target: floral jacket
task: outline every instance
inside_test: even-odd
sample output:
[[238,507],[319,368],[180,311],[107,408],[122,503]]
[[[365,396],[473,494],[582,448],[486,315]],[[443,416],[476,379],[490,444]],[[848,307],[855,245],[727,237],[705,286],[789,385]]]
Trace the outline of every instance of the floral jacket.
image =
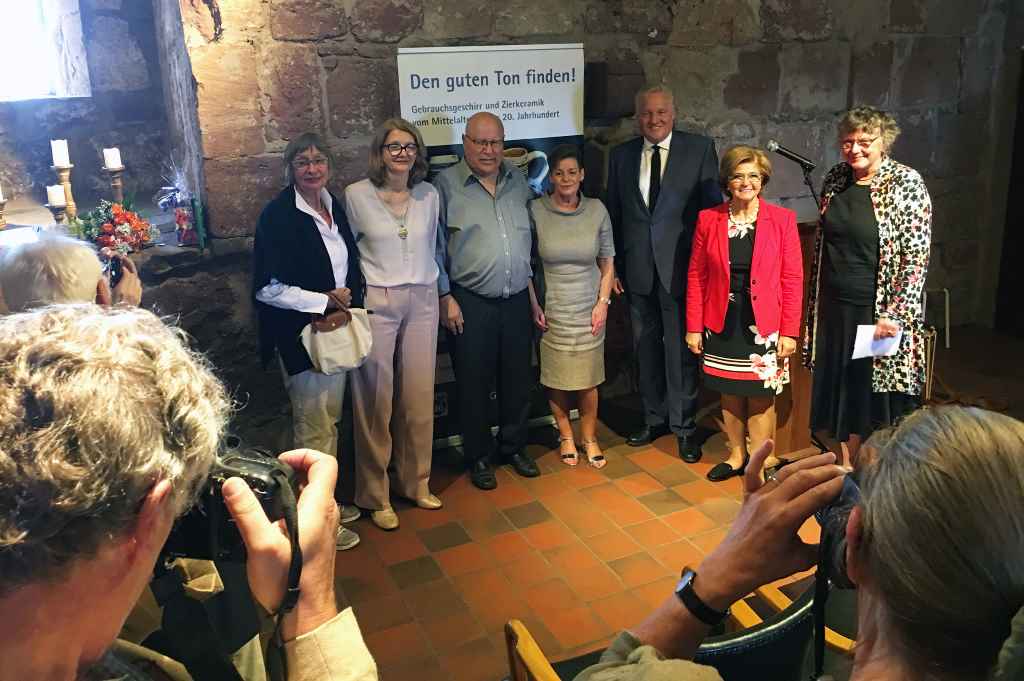
[[[931,237],[931,202],[927,188],[918,171],[886,157],[871,182],[870,191],[879,231],[879,257],[874,310],[876,319],[887,318],[898,323],[903,331],[899,352],[891,356],[873,358],[873,392],[901,392],[914,395],[921,394],[926,369],[923,330],[924,313],[922,299],[930,255]],[[823,232],[819,221],[814,250],[804,340],[804,364],[813,370],[815,354],[815,336],[821,279],[821,262],[823,250]],[[854,183],[851,166],[841,162],[827,173],[823,182],[821,214],[825,213],[833,196]]]

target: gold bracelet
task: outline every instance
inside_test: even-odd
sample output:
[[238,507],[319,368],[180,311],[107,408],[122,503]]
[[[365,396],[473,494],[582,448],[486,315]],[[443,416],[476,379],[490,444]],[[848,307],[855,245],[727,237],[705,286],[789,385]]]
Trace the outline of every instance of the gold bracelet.
[[607,304],[605,305],[610,305],[611,303],[611,298],[609,297],[599,297],[598,301]]

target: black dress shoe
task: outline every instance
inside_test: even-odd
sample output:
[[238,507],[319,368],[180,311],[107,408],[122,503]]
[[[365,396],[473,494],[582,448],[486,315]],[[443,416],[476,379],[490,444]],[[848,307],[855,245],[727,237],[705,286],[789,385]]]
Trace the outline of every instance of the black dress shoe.
[[519,452],[508,458],[508,462],[519,475],[523,477],[538,477],[540,473],[539,469],[532,459],[522,452]]
[[664,425],[656,426],[645,425],[639,430],[628,436],[626,440],[626,444],[633,447],[643,446],[649,444],[658,438],[668,433],[668,427]]
[[746,466],[749,461],[749,454],[746,454],[742,464],[739,468],[735,469],[726,462],[722,462],[714,466],[707,474],[707,479],[713,482],[718,482],[723,481],[735,476],[742,475],[745,471]]
[[678,436],[678,447],[679,455],[684,462],[691,463],[696,463],[702,458],[702,452],[701,448],[692,437],[686,436]]
[[494,490],[497,486],[497,482],[492,466],[484,459],[479,459],[471,464],[469,473],[470,473],[471,482],[478,488],[484,490]]

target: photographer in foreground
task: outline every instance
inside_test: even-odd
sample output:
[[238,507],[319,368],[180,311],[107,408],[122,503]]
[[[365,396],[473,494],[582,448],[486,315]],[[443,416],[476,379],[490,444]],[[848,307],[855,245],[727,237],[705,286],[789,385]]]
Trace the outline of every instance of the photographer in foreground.
[[18,312],[49,304],[95,302],[102,305],[118,305],[137,306],[141,303],[142,289],[135,265],[131,259],[121,254],[105,252],[101,255],[90,245],[72,237],[44,234],[38,240],[17,245],[0,252],[0,292],[8,312]]
[[[150,313],[135,309],[106,309],[91,305],[64,305],[0,318],[0,637],[0,679],[189,679],[183,667],[143,648],[114,641],[119,629],[153,574],[154,565],[175,520],[188,508],[204,484],[217,454],[230,406],[224,389],[201,357],[186,349],[181,332],[166,326]],[[339,614],[334,595],[334,537],[338,521],[333,491],[337,470],[334,459],[307,449],[281,455],[305,483],[297,502],[303,565],[297,606],[280,620],[289,680],[370,681],[378,676],[350,609]],[[280,526],[270,523],[250,489],[239,479],[230,479],[223,487],[224,499],[241,532],[249,553],[246,567],[253,596],[267,612],[275,613],[284,597],[291,548]]]
[[[944,407],[918,411],[896,428],[873,436],[859,464],[860,498],[853,507],[830,512],[839,521],[840,549],[829,560],[839,581],[846,574],[858,590],[858,641],[850,681],[991,679],[997,681],[1024,680],[1024,459],[1024,425],[1010,417],[975,409]],[[742,510],[723,542],[706,558],[681,596],[672,595],[639,626],[620,635],[597,663],[577,676],[576,681],[690,681],[720,678],[714,669],[688,662],[711,627],[697,615],[714,620],[715,613],[693,605],[692,595],[718,615],[758,586],[814,565],[818,551],[800,540],[796,532],[805,520],[836,497],[845,482],[832,453],[811,457],[785,467],[763,485],[757,473],[770,448],[767,444],[755,453],[744,477],[745,497]]]

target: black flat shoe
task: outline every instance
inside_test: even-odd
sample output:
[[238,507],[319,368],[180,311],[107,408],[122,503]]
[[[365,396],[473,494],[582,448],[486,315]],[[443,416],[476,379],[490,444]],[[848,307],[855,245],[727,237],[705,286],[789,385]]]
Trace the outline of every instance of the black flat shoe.
[[508,462],[516,472],[518,474],[523,477],[539,477],[540,471],[535,462],[523,452],[519,452],[509,457]]
[[736,476],[742,475],[745,471],[746,466],[749,461],[749,454],[746,454],[743,463],[737,470],[724,461],[715,465],[707,474],[707,479],[713,482],[720,482]]
[[494,490],[497,486],[497,481],[493,469],[486,460],[480,459],[471,464],[469,473],[473,485],[482,490]]
[[626,445],[634,447],[644,446],[649,444],[658,438],[668,433],[669,429],[666,425],[654,426],[645,425],[637,431],[629,435],[626,439]]

